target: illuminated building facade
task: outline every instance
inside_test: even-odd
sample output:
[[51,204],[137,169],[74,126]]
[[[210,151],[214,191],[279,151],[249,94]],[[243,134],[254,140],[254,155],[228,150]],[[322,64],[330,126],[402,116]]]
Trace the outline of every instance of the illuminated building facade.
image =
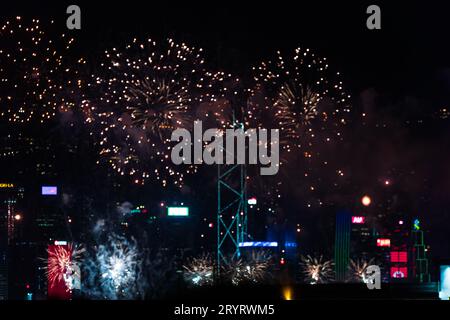
[[411,250],[411,254],[413,261],[412,268],[412,275],[415,281],[422,283],[431,281],[430,276],[429,268],[429,264],[427,256],[427,249],[424,242],[424,233],[421,226],[420,220],[416,217],[413,221],[412,234],[413,244]]
[[410,241],[410,233],[409,224],[405,223],[403,219],[398,220],[400,221],[394,221],[392,224],[391,229],[388,235],[390,241],[389,268],[389,277],[391,282],[405,282],[409,281],[410,277],[410,259],[409,255]]
[[[422,230],[418,219],[407,220],[397,216],[387,221],[383,220],[382,224],[377,223],[384,226],[378,228],[370,227],[367,217],[361,216],[352,216],[351,222],[350,257],[353,259],[362,259],[366,261],[372,260],[374,264],[380,265],[381,270],[382,282],[406,283],[415,282],[430,282],[429,262],[427,256],[427,248],[424,242],[424,234]],[[376,221],[369,223],[376,225]]]
[[10,265],[10,253],[13,242],[20,231],[19,227],[22,217],[19,209],[20,203],[23,199],[24,189],[15,185],[14,183],[6,182],[1,182],[0,185],[0,300],[6,300],[9,296],[9,285],[10,277],[9,273]]
[[371,254],[374,248],[373,241],[373,237],[370,226],[366,220],[366,216],[352,216],[351,225],[351,245],[350,254],[351,258],[356,259],[360,259],[369,260],[372,258]]
[[50,186],[36,186],[37,191],[34,195],[36,204],[38,204],[34,209],[35,211],[36,221],[37,227],[39,231],[40,239],[44,244],[52,243],[58,239],[62,239],[66,237],[68,228],[67,223],[69,223],[69,215],[62,209],[61,202],[61,193],[57,186]]

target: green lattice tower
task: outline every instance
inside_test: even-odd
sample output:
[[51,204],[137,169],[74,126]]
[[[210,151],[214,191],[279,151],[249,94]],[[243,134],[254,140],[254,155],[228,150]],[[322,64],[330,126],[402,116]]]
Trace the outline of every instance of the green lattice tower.
[[[218,276],[222,267],[240,256],[240,252],[239,243],[245,241],[247,234],[247,214],[246,191],[246,169],[244,164],[234,164],[230,165],[224,164],[219,164],[217,169],[218,174],[217,189],[218,204],[217,209],[217,267],[216,272]],[[243,124],[239,124],[234,126],[243,130]]]
[[430,282],[429,263],[426,254],[423,231],[420,228],[420,224],[414,223],[414,228],[413,226],[412,234],[414,242],[413,247],[413,256],[415,264],[414,277],[421,283],[426,282]]

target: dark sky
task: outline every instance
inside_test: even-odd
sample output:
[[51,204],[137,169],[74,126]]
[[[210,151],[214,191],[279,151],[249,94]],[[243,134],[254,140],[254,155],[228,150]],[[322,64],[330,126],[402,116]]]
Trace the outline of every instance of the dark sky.
[[[450,58],[450,44],[447,38],[450,30],[450,20],[447,15],[450,5],[445,1],[295,1],[296,5],[291,1],[282,0],[262,4],[255,1],[131,1],[77,1],[82,11],[82,31],[69,31],[76,36],[81,53],[91,61],[95,60],[97,52],[114,45],[120,45],[135,36],[158,38],[173,37],[179,41],[204,48],[209,62],[213,68],[232,72],[241,76],[247,75],[249,68],[264,59],[271,58],[275,50],[289,51],[299,46],[312,48],[321,55],[328,57],[335,68],[343,73],[345,82],[355,97],[369,88],[386,97],[394,105],[406,96],[411,96],[424,102],[420,108],[428,107],[431,112],[450,105]],[[58,29],[65,31],[66,7],[74,1],[15,1],[3,6],[1,15],[5,17],[17,15],[55,19]],[[382,13],[382,30],[371,31],[366,28],[366,7],[374,3],[380,5]]]
[[[429,79],[449,67],[450,44],[446,39],[450,26],[447,14],[449,5],[444,1],[300,1],[278,1],[263,3],[252,1],[154,1],[131,1],[18,1],[3,5],[2,16],[19,14],[54,18],[64,27],[66,4],[78,3],[82,10],[82,25],[81,38],[84,48],[100,46],[111,39],[142,34],[158,37],[172,36],[205,48],[220,67],[232,71],[241,70],[243,66],[252,65],[269,54],[275,49],[292,49],[299,45],[308,46],[331,58],[348,77],[353,88],[359,91],[372,86],[397,94],[421,91],[424,96],[436,90]],[[382,31],[369,31],[365,25],[367,15],[365,11],[368,5],[374,3],[379,4],[382,10]]]

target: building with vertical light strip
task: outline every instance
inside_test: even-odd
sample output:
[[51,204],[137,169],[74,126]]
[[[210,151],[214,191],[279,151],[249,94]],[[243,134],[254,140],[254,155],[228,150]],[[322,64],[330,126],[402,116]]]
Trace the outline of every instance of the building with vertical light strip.
[[339,212],[336,214],[335,237],[335,265],[336,281],[340,282],[344,282],[347,278],[350,255],[350,245],[351,223],[351,213],[345,212]]

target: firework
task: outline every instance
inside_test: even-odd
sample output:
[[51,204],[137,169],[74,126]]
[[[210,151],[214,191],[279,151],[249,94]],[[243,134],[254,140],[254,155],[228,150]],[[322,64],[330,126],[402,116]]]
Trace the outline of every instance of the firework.
[[335,157],[344,138],[344,134],[350,110],[350,95],[347,93],[339,72],[334,71],[325,57],[320,57],[310,49],[298,48],[291,53],[283,54],[278,51],[273,59],[262,62],[253,68],[253,84],[249,92],[245,122],[247,127],[279,128],[280,132],[280,169],[279,174],[288,179],[279,179],[286,189],[294,171],[299,173],[295,180],[302,179],[302,187],[295,182],[295,189],[300,199],[305,199],[303,204],[305,208],[320,207],[326,202],[331,203],[335,201],[325,192],[326,188],[338,188],[344,181],[344,173]]
[[[257,67],[253,68],[255,85],[251,92],[248,109],[248,123],[256,123],[256,125],[270,124],[279,128],[283,137],[282,145],[285,150],[289,151],[295,146],[303,149],[308,152],[312,144],[326,142],[335,137],[340,137],[341,126],[346,123],[346,115],[349,111],[349,103],[350,95],[345,92],[343,83],[339,78],[341,74],[332,72],[326,58],[321,58],[308,49],[297,48],[292,55],[285,57],[279,51],[273,61],[263,62]],[[322,130],[326,135],[318,134]]]
[[184,274],[185,279],[192,285],[199,286],[212,285],[213,281],[214,262],[210,255],[206,254],[198,258],[192,258],[187,264],[182,267],[185,269]]
[[311,284],[315,284],[326,283],[332,280],[333,272],[333,262],[330,260],[324,260],[322,255],[318,258],[312,257],[308,255],[307,257],[301,256],[301,266],[305,281]]
[[82,290],[84,295],[91,298],[98,299],[117,300],[122,299],[126,300],[140,298],[144,296],[147,283],[142,271],[144,264],[144,259],[142,254],[138,249],[137,242],[133,239],[127,239],[114,233],[110,233],[105,242],[92,248],[87,252],[87,256],[83,264],[84,278]]
[[107,245],[100,245],[96,254],[101,276],[101,285],[105,290],[107,292],[113,293],[111,297],[121,296],[133,285],[137,278],[138,262],[139,255],[135,244],[119,238],[115,238]]
[[[39,20],[24,21],[20,16],[6,22],[0,29],[0,101],[1,107],[0,116],[11,122],[22,123],[28,122],[35,118],[42,122],[55,116],[58,111],[63,111],[73,107],[73,103],[69,98],[71,90],[75,89],[81,82],[77,78],[77,72],[66,59],[66,55],[74,40],[64,34],[50,39]],[[81,58],[77,63],[85,63]]]
[[55,246],[53,250],[48,250],[48,259],[41,259],[46,262],[46,265],[48,280],[51,287],[54,287],[56,283],[64,281],[65,284],[68,291],[79,287],[80,273],[81,254],[85,251],[83,248],[70,244],[66,246]]
[[141,42],[135,39],[123,49],[113,49],[105,52],[104,59],[89,85],[93,94],[91,99],[85,101],[82,107],[86,116],[86,122],[93,124],[93,134],[99,137],[100,155],[121,175],[129,175],[134,182],[141,184],[150,177],[154,177],[165,186],[171,181],[181,187],[184,175],[195,172],[195,167],[179,167],[175,169],[170,160],[170,154],[172,143],[170,139],[173,130],[179,128],[191,129],[195,107],[203,103],[216,102],[219,96],[213,92],[221,91],[220,84],[225,76],[221,73],[214,74],[206,71],[201,49],[190,47],[185,44],[178,44],[170,39],[164,42],[158,43],[150,39]]
[[375,259],[371,259],[368,261],[361,259],[357,259],[356,261],[352,260],[350,260],[350,264],[349,266],[351,281],[366,283],[368,283],[367,275],[366,270],[367,272],[367,267],[371,265],[374,260]]
[[227,266],[225,271],[229,274],[229,279],[230,277],[232,285],[237,285],[245,283],[259,283],[263,282],[269,278],[270,274],[270,266],[271,256],[267,252],[261,251],[253,251],[250,257],[246,259],[244,258],[240,258],[235,260],[231,260],[231,263]]

